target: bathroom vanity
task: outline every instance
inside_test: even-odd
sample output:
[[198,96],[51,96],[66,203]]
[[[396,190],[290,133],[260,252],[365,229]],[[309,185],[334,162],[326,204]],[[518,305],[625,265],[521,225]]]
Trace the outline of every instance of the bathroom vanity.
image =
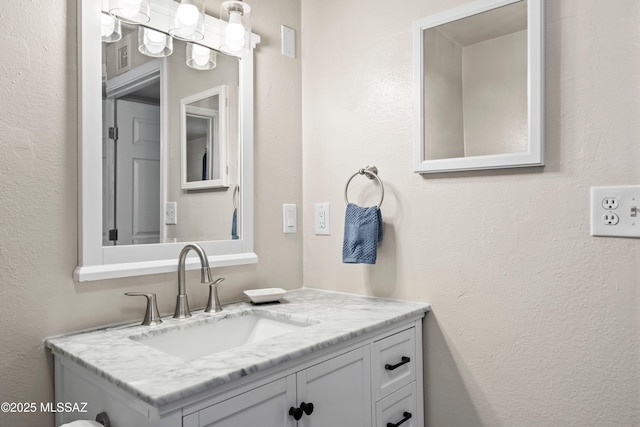
[[422,319],[430,307],[426,304],[309,289],[299,289],[287,293],[281,304],[257,305],[241,302],[227,305],[221,313],[212,314],[200,312],[185,320],[167,318],[158,326],[125,325],[49,338],[45,343],[54,355],[56,401],[61,402],[86,402],[87,413],[56,413],[56,425],[82,418],[88,419],[103,411],[109,415],[113,427],[138,426],[173,427],[239,427],[260,425],[265,427],[390,426],[416,427],[423,426]]

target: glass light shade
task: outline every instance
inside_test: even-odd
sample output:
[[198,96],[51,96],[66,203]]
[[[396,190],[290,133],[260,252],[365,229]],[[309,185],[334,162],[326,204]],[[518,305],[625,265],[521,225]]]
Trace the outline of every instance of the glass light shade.
[[181,0],[176,10],[172,10],[172,23],[169,34],[178,39],[189,41],[198,41],[204,39],[204,0]]
[[138,49],[143,54],[152,57],[166,57],[172,54],[173,48],[173,39],[169,35],[146,27],[140,26],[138,29]]
[[186,52],[186,65],[197,70],[209,70],[216,67],[217,54],[214,50],[192,43],[187,43]]
[[109,14],[127,23],[134,24],[146,24],[150,19],[150,0],[109,0]]
[[115,42],[121,39],[122,35],[121,24],[119,20],[110,15],[103,12],[101,15],[101,30],[102,42],[110,43]]
[[225,22],[224,29],[221,35],[221,50],[232,55],[240,55],[244,50],[249,49],[250,45],[251,23],[251,6],[244,2],[239,0],[230,0],[222,3],[221,8],[220,19]]

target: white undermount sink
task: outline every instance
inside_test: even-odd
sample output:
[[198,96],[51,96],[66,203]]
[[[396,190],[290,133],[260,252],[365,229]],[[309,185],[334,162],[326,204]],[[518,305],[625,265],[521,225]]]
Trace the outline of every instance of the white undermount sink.
[[236,316],[215,318],[210,321],[168,329],[154,335],[141,335],[128,337],[131,339],[166,353],[187,360],[192,360],[234,348],[255,343],[307,327],[310,323],[275,317],[262,314],[241,314]]

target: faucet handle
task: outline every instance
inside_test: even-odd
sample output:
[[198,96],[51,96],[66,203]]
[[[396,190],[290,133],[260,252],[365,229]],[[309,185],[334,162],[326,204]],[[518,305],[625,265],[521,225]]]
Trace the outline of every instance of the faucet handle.
[[208,303],[205,312],[209,313],[222,311],[222,307],[219,300],[218,294],[217,287],[221,282],[225,280],[225,278],[219,278],[213,282],[209,283],[209,292]]
[[142,325],[154,326],[162,323],[157,306],[156,299],[156,294],[154,293],[128,292],[123,295],[130,296],[142,296],[147,298],[147,303],[144,320],[141,324]]

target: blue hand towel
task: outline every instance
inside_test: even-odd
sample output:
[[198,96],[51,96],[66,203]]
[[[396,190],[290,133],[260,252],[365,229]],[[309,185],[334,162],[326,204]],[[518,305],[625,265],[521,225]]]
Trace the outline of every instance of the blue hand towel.
[[234,208],[233,214],[232,217],[232,228],[231,230],[232,240],[238,240],[239,238],[237,231],[237,208]]
[[203,181],[207,180],[207,154],[206,149],[202,159],[202,169],[201,180]]
[[343,263],[356,263],[375,264],[377,257],[377,244],[382,241],[382,219],[380,209],[376,206],[365,208],[349,203],[346,209],[343,248]]

